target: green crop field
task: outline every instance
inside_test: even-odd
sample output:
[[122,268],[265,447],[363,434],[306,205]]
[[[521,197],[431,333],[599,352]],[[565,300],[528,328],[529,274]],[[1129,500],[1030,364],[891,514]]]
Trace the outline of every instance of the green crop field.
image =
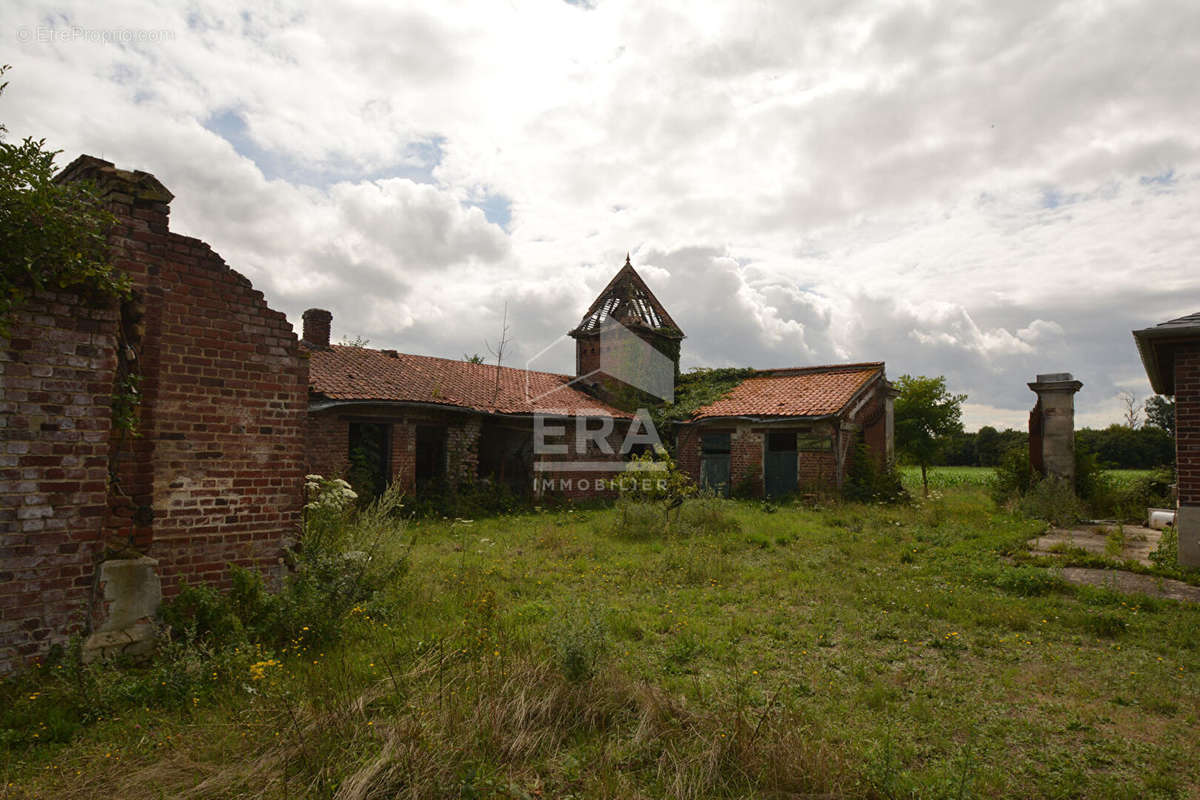
[[[489,519],[367,525],[385,536],[380,550],[352,530],[339,564],[388,576],[373,596],[339,605],[341,583],[315,604],[297,589],[283,605],[244,593],[229,606],[218,605],[148,666],[79,666],[68,657],[3,685],[0,697],[4,798],[426,798],[977,797],[1180,798],[1200,795],[1200,610],[1193,606],[1065,584],[1055,572],[1005,560],[1044,525],[997,511],[980,485],[987,470],[938,469],[939,495],[905,507],[830,504],[822,508],[712,500],[688,501],[671,522],[659,506],[543,511]],[[265,640],[270,615],[293,622],[288,639]]]
[[[994,469],[990,467],[935,466],[928,469],[929,484],[931,489],[944,489],[954,487],[986,487],[994,474]],[[1151,474],[1152,470],[1107,470],[1106,474],[1120,484],[1128,484]],[[910,465],[899,467],[904,486],[911,491],[921,487],[921,472],[919,467]]]

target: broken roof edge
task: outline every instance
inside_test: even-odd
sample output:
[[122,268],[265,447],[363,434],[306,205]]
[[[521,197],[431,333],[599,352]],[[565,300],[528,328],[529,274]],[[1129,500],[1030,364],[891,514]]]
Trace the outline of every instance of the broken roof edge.
[[633,266],[628,253],[626,262],[610,280],[589,306],[579,322],[568,334],[574,338],[597,331],[588,329],[591,318],[598,312],[623,279],[631,281],[647,295],[646,299],[652,308],[661,318],[663,323],[661,327],[644,326],[649,330],[661,333],[668,330],[676,332],[679,339],[686,338],[682,330]]
[[633,419],[634,415],[613,408],[614,414],[599,406],[589,410],[602,413],[587,414],[581,413],[567,413],[560,409],[535,410],[531,412],[506,412],[494,410],[487,410],[465,405],[431,403],[419,401],[376,399],[334,399],[314,392],[322,399],[314,399],[310,396],[308,412],[315,413],[348,406],[364,407],[411,408],[420,408],[509,419],[527,418],[531,420],[536,416],[570,419],[571,418],[596,419]]
[[629,330],[644,330],[652,334],[670,339],[681,340],[688,337],[674,324],[661,327],[653,327],[642,322],[625,323],[611,317],[607,317],[593,328],[585,329],[585,324],[583,323],[568,331],[566,335],[576,339],[599,334],[606,327],[612,325],[619,325]]

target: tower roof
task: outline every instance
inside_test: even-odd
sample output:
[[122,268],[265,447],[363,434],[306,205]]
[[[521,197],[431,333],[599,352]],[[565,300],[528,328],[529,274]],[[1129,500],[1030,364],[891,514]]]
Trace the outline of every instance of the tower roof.
[[650,330],[664,337],[682,339],[684,334],[633,267],[627,253],[626,262],[588,309],[577,327],[569,333],[573,337],[598,332],[608,319],[613,319],[627,327],[638,327]]

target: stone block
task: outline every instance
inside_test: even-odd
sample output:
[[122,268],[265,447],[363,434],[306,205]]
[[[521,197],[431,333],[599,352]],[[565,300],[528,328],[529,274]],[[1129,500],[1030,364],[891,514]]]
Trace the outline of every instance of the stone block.
[[146,622],[120,630],[97,632],[91,635],[85,642],[82,649],[82,658],[85,664],[96,661],[107,661],[122,657],[144,658],[152,654],[155,648],[156,632],[153,624]]
[[105,618],[96,629],[98,633],[124,630],[133,627],[140,622],[154,617],[162,600],[161,582],[156,569],[158,562],[153,558],[142,557],[131,559],[113,559],[102,562],[99,567],[98,588],[101,593],[100,600],[105,611]]

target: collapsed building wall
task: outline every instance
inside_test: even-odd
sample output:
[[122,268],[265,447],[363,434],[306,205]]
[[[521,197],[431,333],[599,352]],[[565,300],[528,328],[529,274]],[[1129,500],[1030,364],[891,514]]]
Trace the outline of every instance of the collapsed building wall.
[[[284,314],[271,310],[246,278],[231,269],[203,242],[168,231],[170,193],[150,174],[115,169],[109,162],[85,156],[68,165],[58,180],[87,180],[119,222],[110,235],[113,264],[132,278],[134,298],[122,303],[97,303],[75,293],[40,293],[14,315],[7,340],[0,340],[0,411],[5,447],[0,462],[0,671],[11,668],[71,634],[94,628],[104,607],[92,597],[96,565],[108,555],[138,553],[155,558],[167,597],[183,582],[225,583],[228,563],[276,570],[285,540],[300,531],[308,363]],[[135,432],[112,424],[113,396],[133,386],[138,400]]]

